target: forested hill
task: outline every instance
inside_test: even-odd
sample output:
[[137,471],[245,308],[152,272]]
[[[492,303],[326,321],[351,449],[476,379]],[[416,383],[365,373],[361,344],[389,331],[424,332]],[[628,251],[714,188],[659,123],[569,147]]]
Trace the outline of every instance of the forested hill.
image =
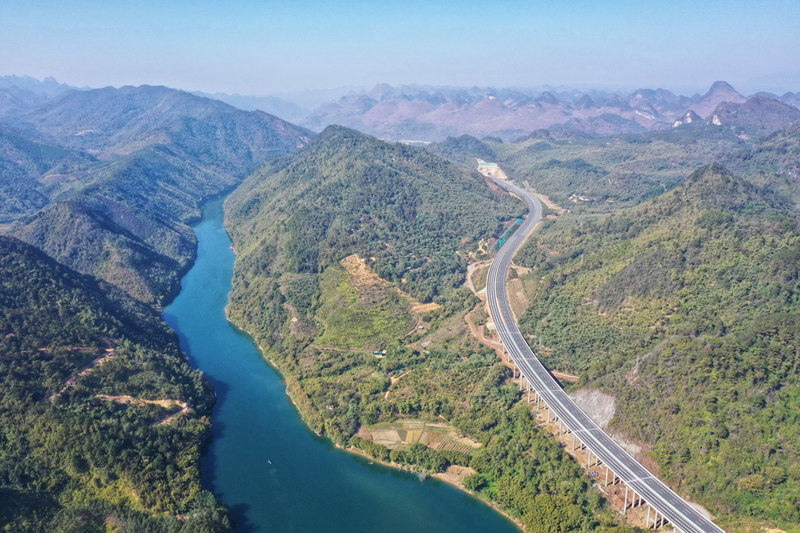
[[[513,218],[523,214],[525,206],[474,171],[462,169],[423,149],[387,143],[342,127],[329,127],[299,152],[270,163],[239,186],[226,202],[226,224],[238,253],[228,309],[230,319],[254,336],[266,357],[282,372],[288,392],[308,427],[339,445],[354,447],[375,458],[434,474],[457,464],[465,475],[463,483],[534,531],[613,531],[613,520],[602,514],[599,498],[556,442],[537,429],[528,406],[518,405],[517,385],[507,382],[508,369],[498,363],[495,353],[471,338],[465,317],[479,302],[464,284],[468,261],[490,257],[486,240],[504,232]],[[371,430],[386,424],[405,434],[405,423],[424,428],[427,422],[482,444],[476,448],[469,446],[452,449],[415,437],[384,445]]]
[[786,129],[778,131],[761,139],[750,148],[730,155],[724,160],[725,165],[741,175],[747,176],[750,181],[775,192],[788,199],[796,211],[800,212],[800,121],[796,121]]
[[0,223],[7,223],[15,221],[44,207],[50,202],[50,195],[36,179],[47,174],[66,174],[77,168],[88,167],[95,164],[96,160],[93,156],[74,150],[70,150],[59,146],[33,140],[27,135],[6,124],[0,123],[0,189]]
[[488,143],[498,154],[497,161],[509,176],[521,182],[529,182],[537,191],[547,195],[557,203],[574,210],[613,211],[622,206],[631,206],[658,195],[678,185],[697,168],[749,148],[748,142],[740,138],[729,129],[699,124],[689,124],[662,131],[588,139],[564,139],[553,133],[544,131],[519,143]]
[[0,236],[0,529],[15,531],[99,531],[111,524],[119,531],[220,531],[229,527],[213,496],[200,488],[199,465],[201,447],[209,435],[207,418],[215,397],[199,371],[191,369],[179,349],[176,336],[151,309],[113,287],[65,268],[38,250],[16,239]]
[[102,157],[131,153],[143,147],[160,144],[168,145],[202,163],[209,169],[219,172],[250,173],[248,166],[257,165],[270,158],[299,148],[311,134],[307,131],[263,112],[245,112],[216,100],[196,96],[186,92],[163,87],[146,85],[69,92],[17,118],[19,122],[33,127],[36,132],[67,147],[87,151]]
[[463,135],[458,137],[449,137],[442,142],[426,145],[426,149],[444,158],[465,166],[473,170],[476,165],[476,158],[480,158],[492,162],[497,159],[497,153],[487,144],[474,137],[467,135]]
[[[358,253],[367,258],[380,276],[391,281],[403,281],[405,289],[422,301],[448,300],[448,293],[463,282],[466,259],[458,250],[476,249],[480,239],[494,236],[503,221],[525,212],[521,203],[488,184],[477,172],[467,172],[422,149],[387,143],[349,129],[333,126],[328,128],[298,153],[270,164],[246,180],[227,200],[228,214],[226,223],[237,249],[237,279],[243,282],[259,275],[278,276],[283,272],[318,273],[348,254]],[[244,297],[240,288],[234,290],[234,302]]]
[[237,184],[265,161],[299,148],[307,142],[311,133],[264,113],[241,111],[220,102],[161,87],[142,86],[68,92],[15,119],[13,126],[5,125],[5,143],[0,144],[2,164],[13,167],[13,184],[2,189],[2,204],[10,206],[5,216],[18,219],[10,233],[40,248],[71,268],[103,278],[145,302],[162,302],[177,291],[181,272],[191,263],[195,246],[194,236],[187,224],[199,216],[199,203]]
[[551,367],[583,372],[585,384],[602,387],[618,398],[614,425],[629,436],[653,446],[650,454],[667,480],[717,513],[755,516],[785,524],[800,521],[796,503],[800,497],[800,418],[800,234],[794,212],[776,195],[735,176],[717,164],[701,168],[677,188],[636,207],[601,216],[566,214],[544,224],[541,233],[523,249],[517,260],[535,269],[538,288],[521,323],[524,333],[536,335],[544,362]]

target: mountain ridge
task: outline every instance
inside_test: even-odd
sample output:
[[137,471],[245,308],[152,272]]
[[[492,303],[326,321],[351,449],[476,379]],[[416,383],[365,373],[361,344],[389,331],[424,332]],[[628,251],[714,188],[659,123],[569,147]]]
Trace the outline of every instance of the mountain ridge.
[[[199,203],[233,187],[264,162],[306,144],[312,133],[260,111],[246,112],[223,103],[163,87],[123,87],[66,92],[14,118],[14,128],[28,139],[29,159],[42,146],[59,146],[65,155],[83,154],[84,159],[65,172],[42,168],[18,173],[20,183],[5,191],[12,205],[30,205],[27,211],[18,212],[10,233],[38,247],[78,271],[93,274],[127,289],[133,296],[152,303],[163,303],[178,291],[180,277],[194,259],[195,236],[187,224],[200,217]],[[32,200],[24,200],[31,190],[40,195]],[[9,143],[4,159],[11,159]]]
[[[311,129],[318,130],[331,123],[341,124],[378,137],[392,140],[409,139],[440,141],[449,136],[468,134],[479,138],[490,135],[509,140],[525,136],[538,129],[567,125],[591,136],[628,133],[669,128],[674,122],[691,110],[704,119],[710,119],[715,108],[725,102],[740,104],[747,100],[726,82],[716,81],[704,95],[679,96],[663,89],[639,89],[627,95],[616,93],[547,90],[540,92],[518,89],[471,88],[467,89],[408,86],[393,87],[383,83],[369,91],[351,93],[317,108],[301,123]],[[793,94],[773,98],[792,106]]]
[[[466,213],[461,205],[453,204],[459,214],[454,218],[441,211],[441,195],[473,198],[487,196],[510,217],[509,202],[496,192],[488,193],[483,177],[457,168],[446,161],[422,149],[383,142],[365,134],[340,126],[329,126],[301,151],[271,163],[245,181],[227,200],[228,212],[226,223],[236,246],[241,246],[247,235],[274,232],[270,229],[256,230],[260,219],[254,214],[261,212],[268,220],[275,217],[271,212],[289,214],[294,222],[286,221],[286,227],[299,242],[290,247],[289,269],[300,272],[313,272],[337,260],[331,253],[358,252],[367,257],[375,256],[375,269],[389,279],[407,278],[407,289],[422,301],[429,301],[441,291],[453,288],[455,281],[448,276],[444,287],[426,278],[428,270],[440,268],[451,273],[462,260],[457,257],[439,257],[431,251],[437,246],[425,241],[424,249],[414,250],[410,242],[393,244],[386,249],[371,237],[377,229],[386,236],[396,232],[413,232],[417,224],[426,232],[438,231],[449,239],[475,238],[476,234],[487,231],[486,225],[499,224],[498,215]],[[305,216],[333,232],[329,246],[311,240],[299,245],[308,236],[298,231],[306,225]],[[361,219],[357,213],[373,208],[385,201],[387,211],[382,218]],[[296,194],[296,205],[275,204],[267,217],[264,202],[286,202],[290,194]],[[319,195],[319,187],[329,191],[317,204],[307,205],[303,197]],[[344,179],[356,180],[354,193],[342,189]],[[462,219],[473,219],[474,227],[455,223]],[[363,195],[368,205],[360,205],[355,191]],[[243,263],[250,250],[240,250]],[[411,257],[402,256],[399,248],[405,249]],[[452,182],[461,184],[457,190],[452,190]],[[438,169],[441,174],[432,173],[431,168]],[[352,170],[345,169],[352,163]]]

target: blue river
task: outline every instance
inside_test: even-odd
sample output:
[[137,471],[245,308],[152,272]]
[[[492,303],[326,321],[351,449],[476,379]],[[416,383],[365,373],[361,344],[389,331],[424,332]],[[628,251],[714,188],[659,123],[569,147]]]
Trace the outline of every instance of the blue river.
[[173,303],[164,310],[164,318],[179,334],[182,348],[194,366],[202,370],[215,388],[217,401],[213,414],[213,439],[202,465],[203,484],[228,506],[237,531],[313,532],[511,532],[518,531],[514,524],[481,502],[444,483],[388,468],[335,448],[328,440],[318,437],[305,426],[287,396],[281,376],[265,362],[251,339],[225,320],[225,307],[231,287],[234,258],[230,240],[224,229],[222,199],[205,204],[203,220],[194,228],[198,238],[198,259],[182,281],[182,290]]

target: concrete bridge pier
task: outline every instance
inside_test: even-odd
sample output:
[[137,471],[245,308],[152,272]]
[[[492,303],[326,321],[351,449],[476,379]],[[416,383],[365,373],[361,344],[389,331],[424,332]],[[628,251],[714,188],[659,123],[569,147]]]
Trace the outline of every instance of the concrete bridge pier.
[[[573,451],[577,450],[578,449],[587,449],[584,443],[578,438],[576,439],[576,437],[574,433],[572,433],[572,447]],[[576,441],[577,439],[577,447],[576,445]]]
[[651,505],[647,504],[641,496],[632,488],[630,488],[626,483],[625,488],[625,492],[623,508],[623,515],[627,515],[627,510],[635,508],[644,504],[648,506],[648,510],[646,522],[648,529],[650,526],[650,510],[653,509]]
[[[619,479],[617,475],[610,468],[606,467],[605,486],[617,484],[617,482]],[[608,477],[609,471],[612,475],[611,480],[610,484],[608,480],[609,475]]]
[[[649,529],[657,529],[667,523],[667,521],[664,516],[659,513],[655,508],[648,504],[648,509],[646,519],[646,527]],[[653,516],[652,521],[650,516],[652,510]]]
[[628,497],[629,489],[627,485],[625,487],[625,493],[623,509],[623,515],[625,515],[627,511],[628,505]]
[[634,491],[634,500],[632,504],[632,507],[638,507],[646,503],[640,495]]

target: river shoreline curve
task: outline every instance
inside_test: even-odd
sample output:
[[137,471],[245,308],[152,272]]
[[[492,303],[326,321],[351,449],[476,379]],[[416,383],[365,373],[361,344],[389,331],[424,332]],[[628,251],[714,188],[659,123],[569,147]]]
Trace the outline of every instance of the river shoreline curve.
[[228,507],[237,532],[318,530],[348,533],[355,531],[423,531],[459,532],[468,531],[507,532],[519,531],[516,525],[485,503],[440,480],[426,480],[422,484],[415,474],[384,466],[351,453],[343,453],[327,439],[315,435],[301,419],[301,411],[294,406],[286,381],[247,335],[226,319],[226,309],[232,281],[234,256],[229,237],[222,224],[222,198],[204,204],[202,220],[193,228],[199,240],[195,263],[182,280],[180,293],[163,312],[164,319],[178,334],[182,349],[194,367],[201,370],[214,388],[217,398],[212,417],[212,438],[201,464],[202,486],[210,490]]

